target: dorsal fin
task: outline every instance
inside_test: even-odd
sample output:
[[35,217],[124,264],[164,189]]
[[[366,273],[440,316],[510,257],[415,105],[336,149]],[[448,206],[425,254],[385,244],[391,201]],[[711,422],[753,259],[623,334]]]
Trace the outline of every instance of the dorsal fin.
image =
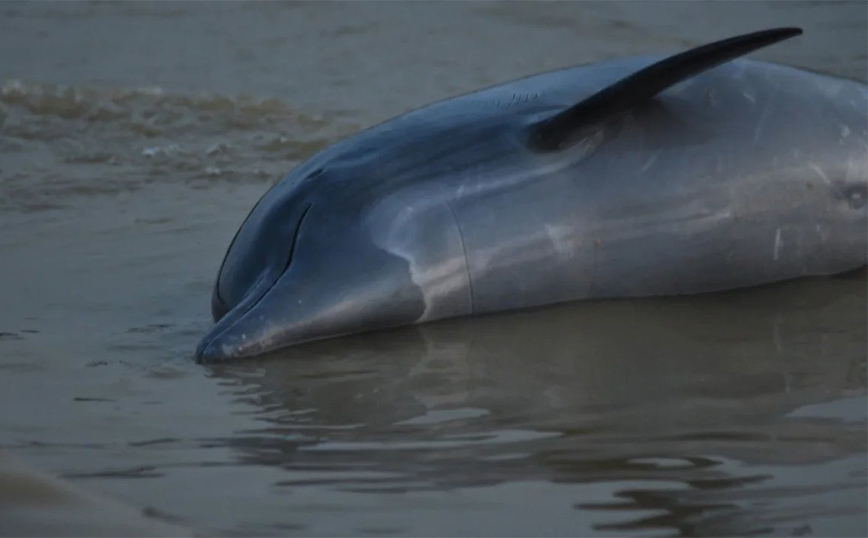
[[651,65],[626,77],[552,117],[547,118],[529,126],[528,143],[531,148],[542,151],[551,151],[565,148],[578,139],[583,129],[607,119],[627,112],[673,85],[730,60],[785,39],[802,34],[801,28],[776,28],[742,35],[704,45],[672,56]]

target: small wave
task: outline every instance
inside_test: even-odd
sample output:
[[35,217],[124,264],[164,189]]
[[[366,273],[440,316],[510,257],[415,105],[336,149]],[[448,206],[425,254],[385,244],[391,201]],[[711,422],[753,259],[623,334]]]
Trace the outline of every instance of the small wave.
[[278,99],[240,96],[174,94],[159,88],[116,88],[74,87],[14,80],[0,84],[0,149],[5,157],[0,172],[0,207],[34,210],[62,207],[67,198],[134,190],[154,181],[220,182],[273,182],[310,155],[356,130],[356,126],[298,110]]

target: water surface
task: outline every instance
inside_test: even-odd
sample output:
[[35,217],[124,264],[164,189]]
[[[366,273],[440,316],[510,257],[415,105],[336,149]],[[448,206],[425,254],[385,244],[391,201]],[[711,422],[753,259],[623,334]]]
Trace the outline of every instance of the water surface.
[[366,126],[434,100],[543,70],[630,54],[680,50],[705,41],[770,26],[801,25],[805,36],[756,53],[756,57],[866,80],[866,6],[863,2],[639,3],[287,3],[3,2],[0,10],[0,217],[0,448],[89,489],[168,515],[190,526],[227,535],[774,535],[866,535],[866,346],[868,322],[865,275],[802,281],[704,297],[587,303],[404,329],[298,347],[269,358],[209,369],[192,364],[194,346],[210,325],[209,304],[212,281],[232,234],[264,190],[312,152]]

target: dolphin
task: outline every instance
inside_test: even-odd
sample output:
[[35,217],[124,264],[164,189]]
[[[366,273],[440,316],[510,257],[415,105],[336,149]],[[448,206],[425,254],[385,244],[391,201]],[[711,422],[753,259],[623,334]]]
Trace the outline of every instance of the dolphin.
[[865,266],[868,255],[868,89],[865,84],[790,67],[739,58],[755,50],[801,34],[799,28],[776,28],[729,38],[670,56],[618,59],[540,74],[429,105],[377,125],[328,147],[301,164],[265,193],[237,231],[220,268],[211,299],[215,324],[196,349],[196,360],[203,363],[250,356],[314,340],[447,318],[527,308],[577,300],[705,293],[803,277],[844,273]]

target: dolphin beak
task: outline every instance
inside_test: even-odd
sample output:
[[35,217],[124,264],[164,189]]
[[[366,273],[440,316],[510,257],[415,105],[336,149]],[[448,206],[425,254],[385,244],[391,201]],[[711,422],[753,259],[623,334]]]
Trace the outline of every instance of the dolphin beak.
[[[261,304],[280,276],[275,274],[264,274],[255,285],[253,291],[224,315],[203,338],[197,347],[195,357],[196,363],[210,363],[249,356],[266,351],[266,343],[274,340],[269,330],[272,326],[262,314]],[[258,324],[253,322],[254,317],[259,320]]]
[[230,329],[219,331],[213,330],[201,341],[196,350],[195,355],[196,362],[202,364],[215,363],[238,358],[242,358],[257,353],[252,349],[259,346],[245,346],[246,335],[242,334],[238,334]]
[[223,352],[222,347],[215,344],[207,340],[203,340],[196,349],[195,356],[195,361],[200,364],[206,364],[218,362],[231,358],[227,354]]
[[262,310],[255,306],[247,312],[242,311],[242,316],[232,316],[233,311],[223,320],[214,326],[210,332],[202,339],[195,352],[195,359],[197,363],[214,363],[257,355],[274,349],[279,346],[278,330],[280,326],[270,322],[261,314]]
[[242,343],[247,339],[242,337],[235,331],[233,326],[237,320],[232,320],[228,325],[221,320],[208,333],[200,342],[195,352],[195,359],[197,363],[214,363],[244,356]]
[[195,352],[195,361],[200,364],[219,362],[233,357],[230,346],[224,346],[219,333],[215,334],[215,330],[212,329],[199,343]]

